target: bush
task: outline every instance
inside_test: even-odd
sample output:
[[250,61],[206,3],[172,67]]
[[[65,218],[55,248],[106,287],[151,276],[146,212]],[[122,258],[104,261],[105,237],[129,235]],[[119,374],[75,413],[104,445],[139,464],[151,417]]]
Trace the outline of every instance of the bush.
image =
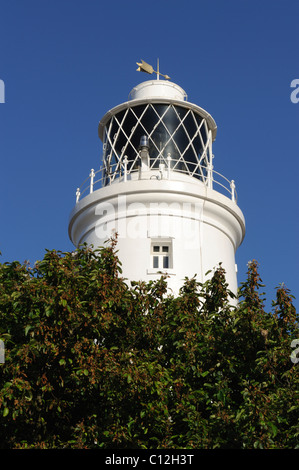
[[156,282],[135,282],[129,288],[121,277],[121,267],[116,254],[116,240],[106,247],[95,251],[84,245],[74,252],[66,253],[47,251],[43,259],[33,267],[16,262],[0,264],[0,338],[5,344],[5,363],[0,365],[0,448],[122,448],[166,449],[185,448],[203,449],[222,448],[298,448],[298,364],[290,359],[292,340],[298,338],[298,318],[289,290],[284,286],[278,286],[272,312],[265,313],[262,296],[259,292],[261,285],[256,261],[249,263],[246,283],[241,284],[238,307],[232,306],[223,268],[219,264],[212,278],[203,284],[186,278],[178,297],[167,295],[167,279],[164,275]]

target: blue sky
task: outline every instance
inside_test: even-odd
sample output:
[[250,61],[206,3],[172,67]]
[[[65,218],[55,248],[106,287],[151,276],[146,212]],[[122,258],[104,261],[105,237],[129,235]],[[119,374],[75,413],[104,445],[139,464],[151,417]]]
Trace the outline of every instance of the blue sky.
[[92,168],[98,169],[101,161],[101,143],[97,134],[98,122],[109,109],[127,100],[132,87],[151,76],[136,72],[136,61],[142,59],[154,65],[159,57],[161,72],[167,74],[188,93],[188,100],[206,109],[214,118],[219,128],[214,146],[214,169],[236,182],[239,204],[245,216],[247,231],[244,241],[237,254],[239,284],[245,279],[248,260],[258,259],[269,307],[276,288],[283,281],[296,297],[295,306],[299,298],[298,272],[299,258],[298,242],[299,124],[299,104],[291,101],[291,81],[299,78],[298,46],[299,42],[298,26],[299,6],[298,0],[218,0],[211,2],[199,0],[154,0],[150,2],[86,0],[2,0],[0,7],[0,78],[5,84],[5,103],[0,103],[0,147],[1,169],[0,200],[0,246],[2,261],[29,260],[32,264],[43,257],[46,249],[73,250],[67,231],[69,214],[75,202],[75,192]]

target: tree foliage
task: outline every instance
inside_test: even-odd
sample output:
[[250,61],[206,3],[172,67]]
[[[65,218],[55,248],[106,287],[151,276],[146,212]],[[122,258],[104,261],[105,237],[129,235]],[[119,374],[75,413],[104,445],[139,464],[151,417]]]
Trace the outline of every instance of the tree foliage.
[[298,363],[290,360],[292,339],[298,339],[298,319],[289,290],[284,285],[278,286],[272,312],[267,313],[264,307],[257,261],[249,262],[246,282],[241,285],[238,307],[229,305],[232,295],[228,290],[224,271],[220,264],[204,285],[186,277],[178,297],[167,295],[167,279],[163,276],[156,282],[135,282],[130,288],[122,278],[120,265],[116,253],[116,240],[106,247],[95,251],[84,245],[74,252],[66,253],[47,251],[43,259],[33,267],[17,262],[0,264],[0,338],[5,344],[5,363],[0,364],[0,448],[194,448],[201,449],[224,448],[298,448]]

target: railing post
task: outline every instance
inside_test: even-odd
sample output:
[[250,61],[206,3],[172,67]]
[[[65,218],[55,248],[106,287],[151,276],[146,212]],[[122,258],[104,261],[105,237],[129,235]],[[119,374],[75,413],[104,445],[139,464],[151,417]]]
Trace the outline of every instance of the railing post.
[[164,163],[160,163],[159,165],[160,179],[162,180],[164,176],[165,165]]
[[77,204],[80,198],[80,188],[77,188],[76,193],[76,202]]
[[123,161],[124,165],[124,182],[128,181],[127,180],[127,168],[128,160],[127,156],[125,156]]
[[95,174],[94,169],[91,169],[90,176],[89,174],[90,180],[90,193],[94,192],[93,191],[94,182],[94,178]]
[[235,191],[235,186],[236,188],[235,183],[233,179],[230,184],[231,190],[232,201],[235,202],[236,202]]
[[169,152],[167,155],[167,177],[169,181],[170,179],[170,171],[171,159],[171,155]]
[[212,163],[209,162],[208,167],[208,174],[207,176],[208,188],[213,189],[213,167]]

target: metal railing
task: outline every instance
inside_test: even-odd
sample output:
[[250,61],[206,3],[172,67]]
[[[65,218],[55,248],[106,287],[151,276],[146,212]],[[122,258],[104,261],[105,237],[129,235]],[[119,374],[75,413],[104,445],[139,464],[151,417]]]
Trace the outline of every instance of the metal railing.
[[[195,165],[193,162],[186,162],[189,167],[189,169],[184,170],[179,168],[172,168],[168,167],[163,164],[158,167],[160,168],[151,168],[150,170],[159,172],[159,176],[154,176],[159,179],[176,181],[176,174],[183,174],[193,176],[197,181],[202,183],[212,190],[216,184],[217,191],[229,197],[233,202],[237,203],[237,194],[234,180],[230,180],[210,167],[200,166],[200,175],[198,171],[198,165],[196,165],[197,173],[190,171],[190,165]],[[108,173],[107,168],[103,167],[96,171],[91,169],[90,174],[76,190],[76,203],[77,203],[89,194],[100,188],[127,181],[131,177],[130,175],[135,174],[141,171],[139,167],[128,170],[128,161],[125,157],[124,164],[120,170],[110,168],[110,172]]]

